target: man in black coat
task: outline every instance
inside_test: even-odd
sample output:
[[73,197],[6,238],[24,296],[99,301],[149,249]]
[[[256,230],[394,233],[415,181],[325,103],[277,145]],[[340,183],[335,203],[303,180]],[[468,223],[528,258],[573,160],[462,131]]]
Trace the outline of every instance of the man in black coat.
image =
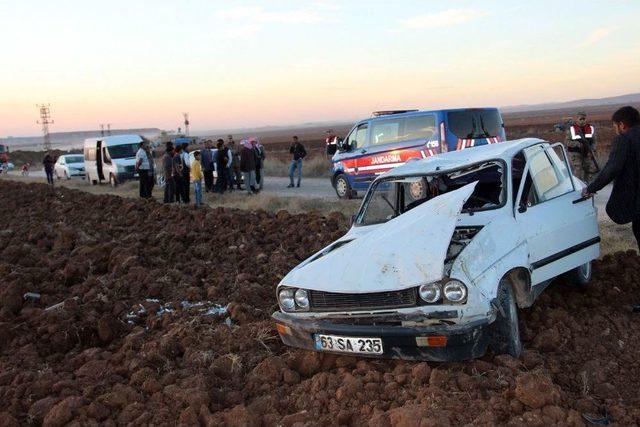
[[592,195],[613,181],[613,186],[610,198],[606,206],[606,212],[613,221],[620,224],[632,223],[632,229],[640,249],[640,114],[637,109],[630,106],[625,106],[616,111],[612,117],[613,126],[617,136],[613,142],[608,161],[599,174],[583,191],[584,196]]

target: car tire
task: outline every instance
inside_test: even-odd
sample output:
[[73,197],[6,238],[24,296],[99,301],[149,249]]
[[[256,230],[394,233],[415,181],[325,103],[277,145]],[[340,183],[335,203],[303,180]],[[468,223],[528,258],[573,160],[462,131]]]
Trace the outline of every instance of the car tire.
[[353,199],[353,192],[349,183],[345,175],[340,173],[334,180],[334,186],[337,196],[342,199]]
[[118,184],[116,179],[114,175],[112,174],[110,174],[109,179],[110,184],[113,188],[117,187]]
[[590,282],[592,275],[592,265],[591,261],[590,261],[582,265],[571,270],[565,274],[566,279],[573,285],[578,286],[586,286]]
[[508,279],[503,278],[500,282],[496,299],[498,306],[497,318],[491,326],[491,337],[490,346],[494,353],[499,354],[508,354],[516,358],[520,357],[522,350],[522,344],[519,329],[517,307],[515,294],[512,286]]

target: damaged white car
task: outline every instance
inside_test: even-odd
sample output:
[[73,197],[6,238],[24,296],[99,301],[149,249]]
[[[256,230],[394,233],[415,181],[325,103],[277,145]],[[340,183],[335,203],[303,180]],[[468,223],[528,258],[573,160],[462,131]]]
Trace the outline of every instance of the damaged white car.
[[464,360],[482,356],[490,346],[494,352],[519,356],[522,350],[516,309],[530,306],[554,278],[564,274],[570,282],[583,285],[591,279],[591,261],[599,256],[599,234],[594,199],[580,196],[584,183],[572,175],[562,146],[537,139],[523,139],[453,152],[407,163],[378,177],[371,185],[349,233],[304,261],[285,276],[276,289],[280,310],[273,314],[281,340],[288,345],[312,350],[380,357],[433,360]]

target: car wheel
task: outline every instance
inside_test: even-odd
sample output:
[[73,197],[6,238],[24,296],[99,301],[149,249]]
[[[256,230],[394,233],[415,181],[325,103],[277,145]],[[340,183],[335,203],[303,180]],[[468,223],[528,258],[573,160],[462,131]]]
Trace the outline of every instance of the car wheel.
[[110,174],[109,182],[110,182],[111,187],[115,188],[116,186],[117,188],[117,182],[115,176],[112,174]]
[[334,182],[334,186],[337,194],[339,198],[344,199],[352,199],[352,190],[348,181],[344,174],[340,174],[335,178]]
[[591,261],[586,263],[571,270],[565,274],[566,279],[572,284],[578,286],[586,286],[590,282],[592,275],[592,265]]
[[497,354],[508,354],[514,357],[519,357],[522,351],[522,344],[519,329],[517,307],[515,294],[510,282],[504,277],[498,287],[497,299],[498,307],[498,311],[496,319],[491,326],[491,335],[490,348]]

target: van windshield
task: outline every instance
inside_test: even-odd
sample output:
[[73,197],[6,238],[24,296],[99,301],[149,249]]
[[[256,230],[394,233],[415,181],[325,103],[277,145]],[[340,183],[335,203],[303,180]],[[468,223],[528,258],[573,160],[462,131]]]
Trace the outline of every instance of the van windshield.
[[111,159],[115,159],[130,158],[135,157],[136,153],[140,146],[140,143],[135,143],[131,144],[116,145],[110,146],[107,147],[109,155]]
[[502,121],[498,110],[492,109],[485,110],[471,110],[448,112],[448,125],[451,132],[459,138],[466,139],[493,138],[501,135],[502,131]]
[[412,209],[429,200],[477,181],[474,191],[464,205],[462,211],[466,213],[502,207],[506,201],[505,169],[502,161],[495,160],[472,165],[468,167],[454,171],[444,173],[403,177],[395,177],[375,182],[366,197],[357,219],[357,225],[372,225],[386,222]]

